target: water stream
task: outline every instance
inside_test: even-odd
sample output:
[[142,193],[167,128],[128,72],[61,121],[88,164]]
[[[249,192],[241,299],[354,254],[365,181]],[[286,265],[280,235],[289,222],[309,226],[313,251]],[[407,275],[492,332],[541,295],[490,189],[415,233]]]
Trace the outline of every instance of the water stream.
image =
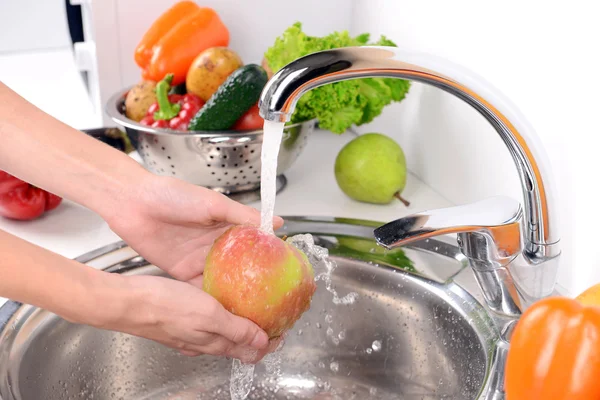
[[[279,151],[283,135],[284,123],[277,122],[265,121],[263,131],[263,139],[261,151],[261,230],[268,233],[273,234],[273,222],[276,193],[277,163]],[[254,364],[244,364],[239,359],[234,359],[232,365],[230,384],[230,394],[232,400],[244,400],[248,395],[252,387],[254,371],[255,367]]]
[[[274,234],[272,222],[273,221],[276,192],[277,165],[278,155],[283,135],[284,123],[265,121],[261,157],[261,230],[268,233]],[[311,234],[300,234],[287,239],[287,242],[293,245],[306,254],[315,271],[315,280],[324,282],[326,288],[333,296],[333,303],[346,305],[354,303],[358,297],[358,293],[352,292],[343,297],[339,296],[333,287],[331,275],[336,267],[335,261],[329,259],[328,250],[315,244]],[[252,388],[255,367],[254,364],[244,364],[239,360],[233,359],[230,381],[230,394],[232,400],[242,400],[246,399]],[[278,374],[282,358],[277,350],[263,359],[269,373]],[[339,368],[338,362],[332,362],[331,366],[332,370]],[[344,333],[340,333],[338,340],[343,340]],[[332,317],[328,316],[328,324]]]
[[261,152],[261,229],[265,232],[273,234],[273,230],[272,221],[273,221],[276,192],[277,163],[279,151],[283,135],[284,123],[277,122],[265,121],[262,147]]

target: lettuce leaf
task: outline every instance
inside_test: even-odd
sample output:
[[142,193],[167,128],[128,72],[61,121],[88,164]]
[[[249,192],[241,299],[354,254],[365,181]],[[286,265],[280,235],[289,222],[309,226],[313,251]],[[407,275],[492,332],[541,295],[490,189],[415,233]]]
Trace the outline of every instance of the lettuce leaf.
[[[295,123],[317,118],[321,128],[340,134],[344,132],[353,125],[360,125],[370,122],[381,113],[384,107],[394,101],[400,101],[404,99],[410,88],[410,82],[405,80],[389,78],[365,78],[333,83],[312,90],[301,97],[291,118],[291,122]],[[310,36],[303,32],[301,23],[297,22],[287,29],[264,54],[265,59],[270,69],[275,72],[296,59],[315,52],[343,47],[371,45],[388,46],[397,46],[383,35],[376,43],[369,43],[370,35],[365,33],[352,38],[347,31],[335,32],[323,37]]]

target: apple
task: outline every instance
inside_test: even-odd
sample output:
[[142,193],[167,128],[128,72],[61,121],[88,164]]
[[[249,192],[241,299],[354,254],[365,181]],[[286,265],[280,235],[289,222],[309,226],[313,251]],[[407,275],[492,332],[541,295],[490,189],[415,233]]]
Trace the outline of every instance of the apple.
[[309,309],[312,297],[316,290],[313,267],[304,253],[292,245],[272,234],[264,232],[253,226],[238,225],[229,229],[216,239],[207,256],[204,273],[203,290],[220,302],[229,312],[253,321],[265,331],[271,339],[279,337],[293,326],[298,319]]

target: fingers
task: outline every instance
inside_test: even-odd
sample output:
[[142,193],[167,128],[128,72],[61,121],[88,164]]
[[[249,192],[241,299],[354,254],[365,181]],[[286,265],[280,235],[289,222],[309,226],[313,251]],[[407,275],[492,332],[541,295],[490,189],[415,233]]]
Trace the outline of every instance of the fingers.
[[236,225],[247,224],[255,225],[260,224],[260,212],[253,208],[242,204],[233,200],[222,194],[214,193],[219,198],[211,202],[212,207],[208,210],[212,219],[216,221],[221,221]]
[[186,282],[192,285],[197,288],[202,290],[203,286],[203,275],[198,275],[186,281]]
[[218,356],[225,356],[238,359],[245,363],[257,363],[263,359],[267,354],[277,351],[283,343],[284,337],[275,338],[268,341],[268,345],[260,350],[256,349],[244,344],[237,344],[223,336],[213,333],[202,332],[185,342],[171,343],[162,343],[178,350],[180,354],[190,357],[195,357],[204,354]]
[[[212,206],[209,211],[211,218],[216,221],[223,221],[235,225],[249,224],[250,225],[259,226],[261,222],[261,216],[258,210],[235,201],[223,195],[216,193],[214,193],[222,198],[218,201],[212,202]],[[273,226],[275,230],[281,228],[284,222],[281,217],[275,216],[273,219]]]
[[265,349],[269,343],[269,339],[266,333],[250,320],[236,316],[223,309],[222,314],[217,318],[223,322],[219,325],[217,333],[221,335],[237,345],[244,345],[259,350]]
[[275,216],[273,219],[273,226],[274,230],[278,230],[279,229],[283,226],[284,222],[283,218],[279,217],[280,216]]
[[203,354],[202,352],[190,350],[179,350],[180,354],[190,357],[195,357]]
[[273,346],[270,345],[263,350],[258,350],[245,345],[238,345],[224,337],[213,334],[206,334],[202,340],[190,342],[166,343],[162,343],[175,349],[182,355],[189,357],[195,357],[203,354],[217,356],[224,356],[238,359],[245,363],[258,363],[269,351]]
[[257,363],[263,359],[268,354],[277,350],[280,344],[282,339],[272,340],[266,348],[262,350],[258,350],[244,345],[238,345],[222,337],[220,337],[209,345],[203,346],[189,345],[189,349],[178,349],[179,353],[185,356],[192,357],[200,356],[204,354],[218,356],[225,356],[238,359],[245,363]]
[[269,342],[269,346],[267,348],[266,353],[271,353],[276,351],[283,345],[284,341],[284,336],[279,336],[281,337],[271,339]]

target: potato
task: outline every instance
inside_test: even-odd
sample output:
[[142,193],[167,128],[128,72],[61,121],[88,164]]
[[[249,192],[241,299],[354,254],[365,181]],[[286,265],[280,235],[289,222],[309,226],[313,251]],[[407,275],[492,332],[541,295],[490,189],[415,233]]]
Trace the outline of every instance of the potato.
[[186,79],[186,86],[188,92],[196,95],[206,102],[232,72],[244,65],[238,54],[227,48],[223,47],[214,47],[205,50],[198,55],[193,62],[188,71]]
[[150,105],[156,102],[156,96],[155,92],[156,82],[148,80],[144,80],[135,85],[128,93],[125,102],[125,106],[126,116],[131,119],[138,122],[145,116]]

